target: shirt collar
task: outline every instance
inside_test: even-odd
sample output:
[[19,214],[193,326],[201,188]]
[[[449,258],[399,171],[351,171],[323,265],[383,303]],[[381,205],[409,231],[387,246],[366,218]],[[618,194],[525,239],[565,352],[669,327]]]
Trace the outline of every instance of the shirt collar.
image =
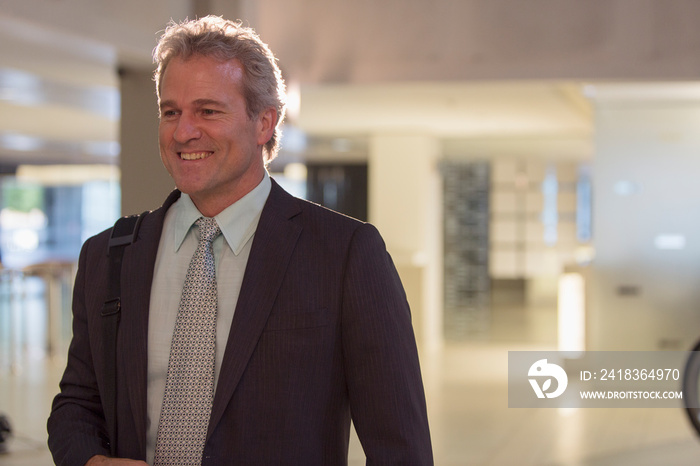
[[[218,214],[215,218],[227,243],[235,255],[239,254],[247,242],[254,234],[261,213],[271,189],[271,181],[266,171],[262,180],[253,190]],[[185,238],[194,224],[202,215],[195,206],[189,195],[182,193],[181,198],[170,208],[175,209],[174,238],[175,251],[179,250]]]

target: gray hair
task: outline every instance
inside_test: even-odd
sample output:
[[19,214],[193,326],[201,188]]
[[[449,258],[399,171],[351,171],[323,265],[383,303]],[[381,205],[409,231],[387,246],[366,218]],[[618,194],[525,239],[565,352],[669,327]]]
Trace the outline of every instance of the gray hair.
[[253,29],[242,26],[240,22],[232,22],[216,16],[208,16],[195,20],[187,20],[178,24],[172,20],[165,30],[153,52],[154,63],[158,64],[154,76],[158,98],[160,102],[163,73],[171,59],[177,57],[185,59],[197,54],[224,61],[236,59],[242,64],[244,72],[242,81],[243,93],[249,118],[254,119],[266,108],[275,108],[277,112],[277,119],[272,137],[264,146],[264,159],[267,164],[277,155],[281,133],[281,124],[285,116],[286,98],[285,84],[274,55]]

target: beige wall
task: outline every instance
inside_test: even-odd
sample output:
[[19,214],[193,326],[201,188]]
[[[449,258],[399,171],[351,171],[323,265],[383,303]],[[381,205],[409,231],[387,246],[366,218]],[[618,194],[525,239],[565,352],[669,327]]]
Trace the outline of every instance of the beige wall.
[[[593,175],[594,185],[593,236],[596,253],[590,281],[591,302],[589,308],[590,350],[653,350],[657,349],[686,350],[700,335],[700,163],[700,101],[685,102],[666,99],[646,100],[598,101],[596,127],[596,157]],[[681,237],[685,243],[681,249],[659,249],[654,243],[663,235],[677,242]]]

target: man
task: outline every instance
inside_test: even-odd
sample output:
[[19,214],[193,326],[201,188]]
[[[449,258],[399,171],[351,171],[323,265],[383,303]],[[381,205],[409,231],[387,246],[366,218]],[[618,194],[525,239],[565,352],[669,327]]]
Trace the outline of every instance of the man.
[[[73,303],[73,335],[67,367],[48,422],[49,446],[57,464],[156,464],[327,465],[346,464],[351,417],[370,464],[433,464],[423,389],[408,305],[398,276],[376,228],[290,196],[267,176],[266,165],[276,154],[284,111],[284,85],[274,57],[253,31],[215,16],[168,26],[154,53],[160,115],[159,138],[161,158],[177,187],[162,207],[144,217],[136,241],[125,249],[122,267],[121,316],[116,347],[116,435],[109,439],[105,413],[107,381],[100,310],[107,297],[109,260],[106,254],[109,230],[86,241],[81,253]],[[116,448],[115,458],[109,458],[110,447]]]

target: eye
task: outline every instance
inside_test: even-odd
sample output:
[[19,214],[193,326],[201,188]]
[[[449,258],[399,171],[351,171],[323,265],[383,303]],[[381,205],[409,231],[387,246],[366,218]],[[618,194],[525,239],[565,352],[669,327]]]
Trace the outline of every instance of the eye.
[[162,110],[161,113],[161,118],[171,118],[177,115],[177,111],[170,109],[166,110]]
[[216,110],[210,109],[204,109],[203,108],[202,113],[207,116],[215,115],[217,112]]

